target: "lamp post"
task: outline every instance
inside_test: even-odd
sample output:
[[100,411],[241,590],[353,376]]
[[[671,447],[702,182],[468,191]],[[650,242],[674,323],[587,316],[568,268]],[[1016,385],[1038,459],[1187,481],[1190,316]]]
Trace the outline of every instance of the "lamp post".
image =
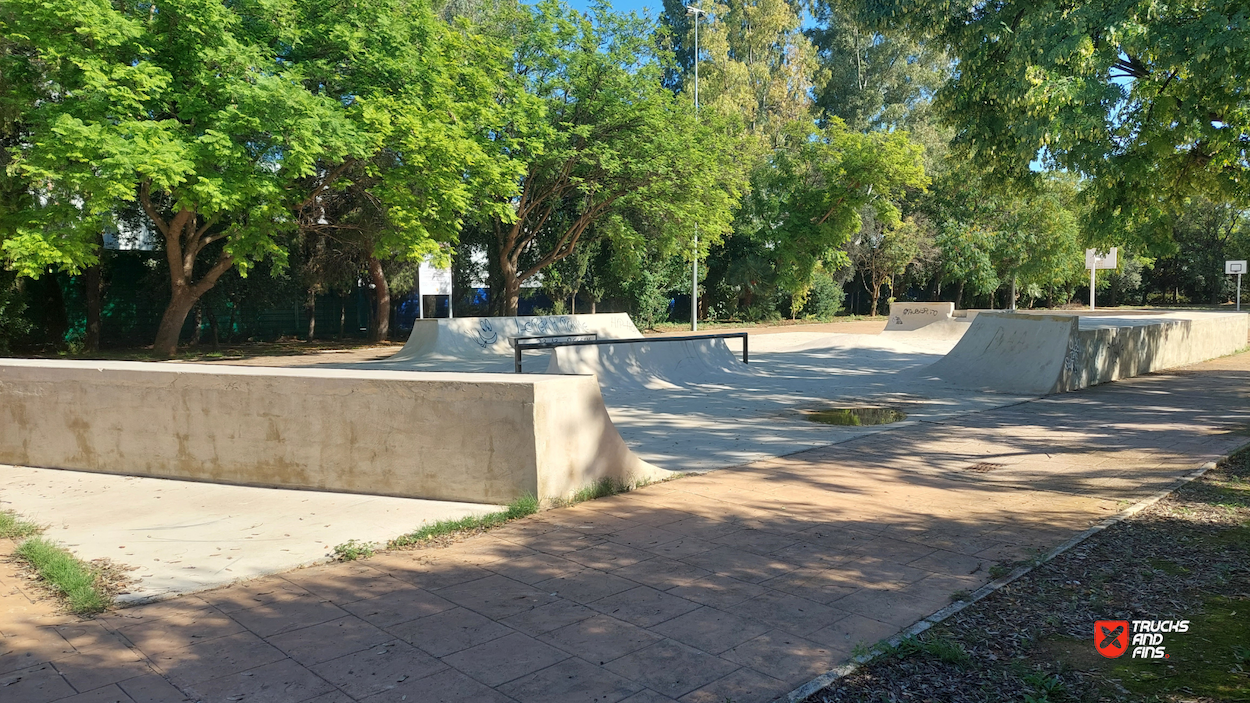
[[[698,30],[700,17],[706,15],[705,11],[693,5],[686,6],[687,15],[694,17],[695,50],[693,58],[694,66],[694,101],[696,120],[699,112],[699,86],[698,77],[699,47]],[[692,260],[691,313],[691,331],[697,331],[698,299],[697,285],[698,255],[699,251],[698,244],[698,225],[697,220],[694,224],[694,248]]]

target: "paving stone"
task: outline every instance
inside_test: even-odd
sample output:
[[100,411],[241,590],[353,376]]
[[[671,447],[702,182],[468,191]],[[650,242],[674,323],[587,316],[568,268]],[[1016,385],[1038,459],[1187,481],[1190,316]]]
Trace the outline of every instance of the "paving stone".
[[394,641],[387,644],[325,662],[311,667],[311,671],[354,698],[361,698],[385,691],[392,690],[407,681],[427,676],[448,668],[441,661],[402,641]]
[[245,632],[213,639],[186,647],[144,651],[148,657],[173,684],[180,686],[185,686],[240,672],[284,659],[286,655],[253,633]]
[[454,608],[455,604],[430,592],[408,585],[405,588],[389,592],[385,594],[343,605],[343,609],[376,626],[384,628]]
[[728,576],[749,583],[756,583],[767,580],[792,570],[797,567],[773,557],[755,554],[727,546],[722,546],[712,550],[687,557],[682,560],[687,563],[707,570],[718,575]]
[[90,691],[129,678],[153,673],[147,663],[131,650],[123,646],[107,647],[97,646],[85,649],[77,653],[56,659],[52,663],[64,678],[78,691]]
[[10,672],[0,677],[0,691],[4,692],[4,703],[43,703],[75,695],[76,691],[59,673],[50,663],[40,663],[21,670]]
[[386,691],[361,699],[365,703],[508,703],[512,700],[461,672],[451,669],[445,669],[428,676],[407,680]]
[[435,594],[451,602],[490,618],[501,619],[550,602],[552,598],[549,594],[534,587],[496,574],[484,578],[438,590]]
[[504,619],[500,621],[510,627],[524,633],[534,636],[539,635],[594,616],[599,613],[589,607],[563,599],[559,599],[553,602]]
[[500,692],[522,703],[616,703],[641,690],[641,685],[576,657],[571,657],[550,667],[505,684],[499,687]]
[[699,603],[731,611],[735,605],[764,593],[767,589],[759,585],[743,582],[728,576],[713,574],[687,586],[678,586],[666,591],[672,594]]
[[190,700],[176,687],[164,678],[153,674],[135,677],[121,681],[118,685],[136,703],[179,703]]
[[743,667],[724,677],[703,686],[681,697],[681,703],[724,703],[728,701],[770,701],[787,693],[794,688],[777,679]]
[[423,618],[403,623],[387,628],[388,632],[435,656],[440,657],[499,638],[512,632],[507,626],[464,608],[457,607]]
[[747,641],[724,653],[724,658],[759,672],[766,672],[792,689],[813,678],[831,670],[846,657],[840,653],[811,640],[778,630],[774,630]]
[[288,659],[243,672],[195,684],[189,688],[199,699],[205,701],[243,701],[259,703],[285,703],[304,700],[333,691],[334,687],[307,669]]
[[341,618],[349,613],[330,602],[323,600],[308,600],[303,598],[286,602],[272,603],[234,612],[231,616],[250,631],[262,637],[269,637],[280,633],[303,628]]
[[568,553],[564,555],[567,559],[578,562],[584,566],[605,571],[631,566],[655,557],[654,553],[644,550],[609,541],[601,543]]
[[595,664],[608,662],[662,640],[661,636],[625,622],[603,615],[598,615],[547,633],[538,638],[570,653],[582,657]]
[[354,616],[348,616],[324,623],[276,635],[268,639],[269,643],[277,647],[297,662],[306,666],[316,664],[379,645],[394,639],[392,635]]
[[593,602],[591,607],[609,616],[643,627],[653,626],[700,607],[700,604],[645,586],[639,586],[632,589],[611,595]]
[[606,668],[632,681],[638,682],[650,689],[673,698],[678,698],[739,668],[737,664],[673,640],[666,639],[607,663]]
[[591,603],[604,597],[636,587],[638,583],[615,575],[593,569],[585,569],[576,573],[540,582],[534,586],[541,591],[583,604]]
[[545,668],[570,656],[569,654],[520,633],[514,633],[442,658],[444,662],[479,681],[490,686],[495,686]]
[[745,641],[769,631],[771,627],[763,623],[745,618],[707,606],[704,606],[654,626],[653,631],[675,640],[713,654],[719,654]]
[[412,587],[407,583],[370,567],[362,564],[357,566],[344,568],[330,568],[320,567],[301,570],[283,575],[286,580],[302,588],[323,599],[329,600],[340,605],[378,596]]
[[778,591],[769,590],[760,595],[737,604],[732,610],[735,614],[758,621],[787,632],[804,635],[831,624],[847,615],[847,611],[829,607],[801,597]]
[[97,689],[61,699],[56,703],[135,703],[128,695],[114,683]]

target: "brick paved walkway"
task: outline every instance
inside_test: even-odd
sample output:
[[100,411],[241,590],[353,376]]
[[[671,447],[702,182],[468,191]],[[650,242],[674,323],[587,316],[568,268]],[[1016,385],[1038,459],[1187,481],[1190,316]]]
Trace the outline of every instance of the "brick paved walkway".
[[317,567],[78,622],[50,614],[46,602],[32,602],[10,567],[0,575],[0,701],[23,701],[336,701],[711,702],[771,701],[845,660],[857,643],[872,644],[948,604],[952,593],[985,584],[991,565],[1045,550],[1247,441],[1250,353],[1198,366],[935,423],[905,427],[805,453],[684,479],[535,516],[445,549],[386,554],[361,562]]

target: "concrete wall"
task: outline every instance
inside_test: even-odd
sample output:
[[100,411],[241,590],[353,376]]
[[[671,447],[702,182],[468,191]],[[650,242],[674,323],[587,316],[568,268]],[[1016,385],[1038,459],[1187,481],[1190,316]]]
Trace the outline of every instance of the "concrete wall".
[[954,312],[954,304],[950,302],[927,303],[923,302],[891,302],[888,321],[883,331],[912,331],[931,324],[952,319]]
[[1073,390],[1155,371],[1187,365],[1230,354],[1246,346],[1247,334],[1247,315],[1238,313],[1209,313],[1180,318],[1152,318],[1130,326],[1104,323],[1097,317],[1084,317],[1071,349],[1059,390]]
[[0,463],[236,484],[297,488],[502,504],[527,493],[546,498],[564,496],[605,476],[627,482],[669,474],[638,459],[624,444],[607,414],[594,378],[244,367],[210,365],[0,359]]
[[947,355],[926,369],[928,373],[955,386],[1029,395],[1040,395],[1081,389],[1089,386],[1198,362],[1232,353],[1246,346],[1248,315],[1240,313],[1163,313],[1147,316],[1092,316],[981,312],[958,343]]

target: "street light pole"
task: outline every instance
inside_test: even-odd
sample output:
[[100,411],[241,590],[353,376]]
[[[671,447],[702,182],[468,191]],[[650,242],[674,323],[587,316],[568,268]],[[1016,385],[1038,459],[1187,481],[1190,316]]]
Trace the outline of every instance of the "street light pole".
[[[693,58],[694,64],[694,101],[696,121],[699,113],[699,75],[698,71],[699,57],[699,42],[698,33],[700,17],[707,13],[694,5],[686,6],[687,14],[694,16],[695,49]],[[691,309],[691,331],[697,331],[698,299],[697,281],[698,271],[698,225],[697,220],[694,224],[694,248],[692,260]]]

